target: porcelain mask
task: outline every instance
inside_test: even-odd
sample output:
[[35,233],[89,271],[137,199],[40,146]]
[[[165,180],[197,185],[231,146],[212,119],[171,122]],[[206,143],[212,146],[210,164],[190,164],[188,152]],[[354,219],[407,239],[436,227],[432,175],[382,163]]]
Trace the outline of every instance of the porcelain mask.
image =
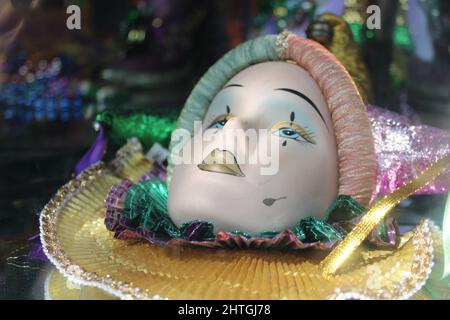
[[[331,117],[324,97],[315,81],[306,70],[295,64],[287,62],[266,62],[253,65],[241,71],[228,81],[213,99],[200,127],[188,143],[192,145],[193,159],[200,156],[201,162],[175,165],[169,189],[168,205],[170,218],[179,226],[188,221],[200,220],[212,222],[216,232],[237,230],[251,234],[269,231],[280,231],[291,228],[301,219],[310,216],[321,217],[337,196],[338,186],[338,155]],[[256,143],[250,143],[248,139],[236,138],[249,130],[256,133]],[[270,164],[253,161],[269,149]],[[193,148],[195,139],[202,140],[201,151]],[[277,169],[268,175],[269,167]],[[277,166],[270,165],[276,160]]]

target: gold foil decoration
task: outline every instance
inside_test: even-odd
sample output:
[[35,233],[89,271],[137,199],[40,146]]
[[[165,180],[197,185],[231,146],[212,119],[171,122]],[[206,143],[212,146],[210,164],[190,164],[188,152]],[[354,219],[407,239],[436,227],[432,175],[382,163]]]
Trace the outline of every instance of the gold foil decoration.
[[56,270],[52,270],[47,276],[45,283],[45,299],[48,300],[115,300],[118,298],[111,295],[100,289],[94,287],[88,286],[83,286],[72,282]]
[[450,155],[446,155],[435,163],[423,171],[420,175],[392,193],[379,200],[363,217],[355,227],[343,240],[320,264],[324,276],[328,278],[333,275],[335,275],[338,270],[352,254],[369,234],[396,205],[428,184],[450,167]]
[[[419,291],[432,274],[433,260],[438,267],[442,252],[440,240],[432,223],[425,220],[411,232],[403,235],[400,247],[396,251],[376,250],[368,251],[361,247],[359,260],[353,260],[344,273],[328,279],[323,276],[319,265],[324,257],[324,251],[305,250],[301,252],[265,250],[214,250],[176,246],[172,247],[160,247],[140,241],[117,240],[104,226],[104,199],[110,187],[121,180],[110,167],[99,163],[84,171],[80,176],[63,186],[44,209],[41,215],[41,239],[44,251],[61,274],[70,281],[70,290],[65,293],[68,283],[58,276],[49,281],[49,292],[54,299],[73,298],[79,295],[97,298],[98,291],[82,290],[84,286],[95,287],[121,299],[343,299],[358,298],[379,299],[427,299],[429,291]],[[124,170],[120,170],[121,176],[134,166],[139,174],[145,173],[145,158],[137,168],[134,164],[135,154],[127,146],[120,153]],[[440,285],[443,297],[450,292],[436,280],[436,284]]]
[[308,27],[307,32],[307,37],[320,43],[333,53],[350,74],[364,102],[369,103],[373,102],[373,92],[371,80],[368,71],[364,62],[359,48],[353,38],[352,32],[349,26],[343,18],[329,13],[320,14]]
[[444,270],[442,276],[442,278],[446,278],[446,277],[450,276],[450,192],[447,197],[447,200],[444,214],[443,225],[443,232],[444,254]]

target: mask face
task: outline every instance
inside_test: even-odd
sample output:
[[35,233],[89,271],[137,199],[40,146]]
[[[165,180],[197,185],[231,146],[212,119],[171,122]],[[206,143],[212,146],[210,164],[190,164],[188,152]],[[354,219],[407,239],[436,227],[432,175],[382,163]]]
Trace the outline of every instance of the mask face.
[[337,196],[338,184],[338,158],[333,126],[326,102],[318,86],[309,73],[297,65],[286,62],[265,62],[248,67],[233,77],[214,98],[204,118],[201,126],[188,143],[193,160],[201,159],[191,164],[175,165],[169,190],[169,215],[178,226],[188,221],[201,220],[213,223],[215,232],[237,230],[255,235],[267,231],[282,231],[292,227],[301,219],[310,216],[321,217]]

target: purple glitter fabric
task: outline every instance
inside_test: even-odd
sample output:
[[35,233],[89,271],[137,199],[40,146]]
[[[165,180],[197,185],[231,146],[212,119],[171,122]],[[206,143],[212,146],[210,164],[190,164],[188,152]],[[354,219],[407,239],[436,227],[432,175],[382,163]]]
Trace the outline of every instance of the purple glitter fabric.
[[32,259],[33,260],[48,261],[48,260],[43,250],[40,240],[40,235],[39,233],[27,239],[29,241],[33,241],[35,242],[28,253],[28,258]]
[[[389,194],[415,177],[426,168],[450,152],[450,132],[444,130],[413,122],[410,118],[378,107],[368,106],[368,112],[372,127],[377,157],[377,183],[373,198],[377,196]],[[422,189],[416,194],[435,194],[450,192],[450,170]]]
[[167,174],[165,166],[161,163],[159,162],[155,162],[153,167],[152,170],[142,176],[139,180],[140,182],[156,178],[164,182],[165,182],[167,178]]

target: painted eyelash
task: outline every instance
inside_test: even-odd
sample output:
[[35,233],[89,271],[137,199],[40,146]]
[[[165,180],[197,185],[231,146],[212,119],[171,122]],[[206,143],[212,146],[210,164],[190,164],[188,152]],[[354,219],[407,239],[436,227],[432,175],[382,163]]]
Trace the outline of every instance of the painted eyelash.
[[220,117],[224,116],[224,120],[225,119],[230,116],[231,116],[230,108],[228,104],[226,107],[226,109],[227,113],[218,115],[217,114],[213,114],[208,117],[207,120],[206,120],[209,125],[208,124],[208,128],[212,126],[214,122],[218,120]]
[[220,120],[227,120],[231,118],[232,116],[232,115],[228,113],[226,114],[222,114],[218,116],[214,117],[210,121],[211,118],[208,118],[208,125],[209,123],[208,128],[210,127],[216,122]]
[[297,132],[303,137],[303,139],[307,140],[309,143],[316,144],[314,132],[309,129],[307,126],[297,129],[293,129]]
[[303,126],[303,128],[308,136],[312,138],[315,141],[316,136],[314,132],[307,126]]
[[207,127],[208,128],[209,128],[216,122],[224,116],[226,114],[219,114],[215,113],[215,114],[210,115],[207,119],[206,123],[208,124]]

